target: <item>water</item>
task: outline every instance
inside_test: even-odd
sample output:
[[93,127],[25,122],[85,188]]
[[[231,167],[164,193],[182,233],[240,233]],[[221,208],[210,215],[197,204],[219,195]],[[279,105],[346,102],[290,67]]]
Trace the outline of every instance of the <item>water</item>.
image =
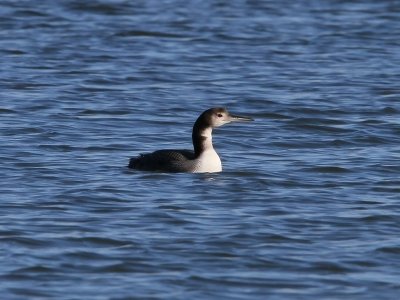
[[[2,171],[0,177],[0,289],[4,299],[396,299],[400,291],[400,120],[400,39],[399,4],[395,1],[184,1],[3,1],[1,5],[0,30],[1,47],[0,158]],[[129,158],[140,153],[165,148],[191,148],[191,126],[199,114],[206,108],[223,105],[233,112],[254,117],[256,122],[224,126],[215,131],[214,142],[223,162],[224,172],[217,174],[161,174],[131,171],[126,168]]]

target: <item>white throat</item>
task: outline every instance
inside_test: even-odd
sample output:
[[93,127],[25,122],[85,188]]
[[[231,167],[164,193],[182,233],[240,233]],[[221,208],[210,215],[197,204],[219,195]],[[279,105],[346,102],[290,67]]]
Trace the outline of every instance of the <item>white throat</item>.
[[202,132],[201,136],[204,137],[203,146],[203,151],[197,159],[196,167],[195,169],[195,173],[205,173],[222,172],[222,164],[219,156],[213,147],[212,140],[212,128],[208,128]]
[[204,130],[201,135],[204,139],[203,145],[204,145],[204,150],[213,149],[212,138],[212,128],[208,128]]

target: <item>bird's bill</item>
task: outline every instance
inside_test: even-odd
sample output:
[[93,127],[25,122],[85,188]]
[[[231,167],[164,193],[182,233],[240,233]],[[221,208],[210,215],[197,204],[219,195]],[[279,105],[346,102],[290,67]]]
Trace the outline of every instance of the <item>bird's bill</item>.
[[229,117],[230,117],[230,121],[253,121],[255,120],[249,117],[234,115],[230,114]]

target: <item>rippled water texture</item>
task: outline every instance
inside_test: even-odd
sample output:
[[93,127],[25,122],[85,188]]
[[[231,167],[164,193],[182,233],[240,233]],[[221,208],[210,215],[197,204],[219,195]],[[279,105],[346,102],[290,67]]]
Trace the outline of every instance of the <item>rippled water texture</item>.
[[[396,299],[400,293],[400,50],[400,3],[396,1],[172,1],[145,0],[141,1],[4,1],[0,2],[0,127],[0,200],[0,292],[3,299]],[[226,106],[230,111],[253,117],[256,122],[224,126],[215,131],[214,142],[223,162],[224,172],[217,174],[162,174],[132,171],[126,168],[130,156],[163,148],[191,148],[191,126],[201,111],[214,106]]]

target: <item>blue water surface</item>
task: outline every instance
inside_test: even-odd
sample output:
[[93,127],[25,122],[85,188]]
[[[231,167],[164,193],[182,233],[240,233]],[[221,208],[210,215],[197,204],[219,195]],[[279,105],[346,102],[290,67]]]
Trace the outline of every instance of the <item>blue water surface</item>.
[[[257,1],[101,0],[19,1],[3,0],[0,4],[0,165],[0,292],[3,299],[396,299],[400,293],[400,21],[400,4],[396,1]],[[145,152],[166,148],[191,148],[191,128],[198,114],[213,106],[225,106],[232,112],[253,117],[255,122],[223,126],[214,131],[214,144],[223,162],[223,172],[215,174],[169,174],[133,171],[126,168],[129,158]]]

